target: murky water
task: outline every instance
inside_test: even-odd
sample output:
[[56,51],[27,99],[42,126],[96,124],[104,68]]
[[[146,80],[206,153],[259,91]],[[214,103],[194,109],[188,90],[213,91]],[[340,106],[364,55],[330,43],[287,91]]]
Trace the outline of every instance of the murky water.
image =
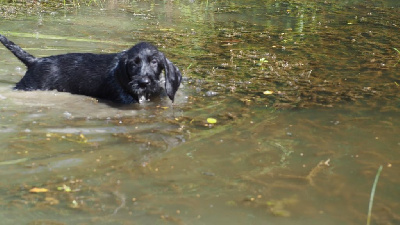
[[[20,92],[10,90],[26,71],[23,65],[6,48],[0,47],[0,215],[3,224],[296,224],[365,224],[372,185],[379,165],[384,165],[377,187],[372,213],[373,224],[400,224],[400,181],[398,177],[400,161],[400,86],[400,55],[395,49],[400,49],[399,1],[330,1],[176,1],[98,2],[99,6],[64,9],[44,8],[38,4],[21,7],[18,3],[0,4],[0,32],[37,57],[72,52],[118,52],[144,40],[154,43],[183,71],[185,79],[173,106],[167,98],[138,105],[114,107],[88,97],[55,92]],[[43,188],[43,193],[31,193],[33,187]],[[217,118],[217,124],[207,124],[207,118]]]

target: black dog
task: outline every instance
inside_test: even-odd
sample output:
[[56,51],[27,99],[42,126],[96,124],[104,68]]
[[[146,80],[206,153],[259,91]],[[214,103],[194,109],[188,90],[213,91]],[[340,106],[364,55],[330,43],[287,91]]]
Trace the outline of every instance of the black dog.
[[27,71],[25,75],[16,85],[15,89],[28,91],[35,90],[54,90],[89,96],[112,101],[116,103],[121,103],[126,104],[139,102],[143,97],[147,99],[151,96],[159,94],[161,89],[159,85],[161,71],[164,70],[165,76],[165,91],[169,98],[174,102],[174,96],[180,85],[182,77],[178,68],[174,65],[160,52],[153,45],[144,42],[140,43],[125,51],[119,53],[109,54],[72,53],[41,58],[37,58],[31,55],[2,35],[0,35],[0,41],[21,61],[27,66]]

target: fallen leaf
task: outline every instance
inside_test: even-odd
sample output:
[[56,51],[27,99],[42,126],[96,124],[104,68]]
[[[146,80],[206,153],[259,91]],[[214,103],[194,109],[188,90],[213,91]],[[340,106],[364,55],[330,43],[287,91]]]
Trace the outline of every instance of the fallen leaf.
[[212,124],[218,123],[216,122],[218,121],[214,118],[207,118],[207,123]]
[[29,192],[34,193],[42,193],[50,191],[49,190],[45,188],[35,188],[37,187],[30,189]]
[[274,93],[273,91],[264,91],[263,94],[268,95],[270,95]]

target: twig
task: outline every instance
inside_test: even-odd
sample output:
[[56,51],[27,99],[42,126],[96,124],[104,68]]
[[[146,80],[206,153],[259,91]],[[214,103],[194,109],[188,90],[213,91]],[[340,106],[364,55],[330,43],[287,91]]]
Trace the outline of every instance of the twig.
[[120,209],[124,207],[126,203],[126,197],[124,195],[117,192],[113,192],[114,195],[118,197],[121,201],[121,204],[114,210],[113,215],[116,215],[119,210]]
[[325,161],[323,161],[323,160],[318,163],[316,167],[313,168],[305,178],[309,183],[311,186],[315,186],[314,179],[315,176],[321,172],[324,168],[329,167],[330,158],[329,158]]

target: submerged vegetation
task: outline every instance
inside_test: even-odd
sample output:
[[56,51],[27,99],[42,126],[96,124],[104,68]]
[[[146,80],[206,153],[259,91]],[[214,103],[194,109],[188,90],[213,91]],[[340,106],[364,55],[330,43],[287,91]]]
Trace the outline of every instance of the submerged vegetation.
[[[63,7],[67,7],[72,6],[76,7],[83,6],[103,6],[109,2],[111,1],[107,0],[61,0],[63,1],[55,0],[42,1],[26,0],[0,0],[0,4],[4,4],[19,5],[23,6],[28,7],[35,5],[40,6],[44,8],[59,7],[61,3]],[[130,1],[125,1],[128,2]]]

